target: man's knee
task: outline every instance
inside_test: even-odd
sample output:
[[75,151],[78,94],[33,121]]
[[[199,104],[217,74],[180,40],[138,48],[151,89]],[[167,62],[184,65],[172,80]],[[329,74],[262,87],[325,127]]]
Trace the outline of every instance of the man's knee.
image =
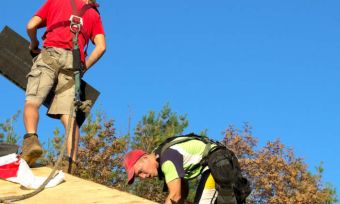
[[67,125],[68,115],[61,115],[60,118],[60,120],[64,126]]
[[74,117],[70,119],[70,115],[66,114],[64,114],[60,116],[60,119],[65,128],[67,128],[67,127],[69,123],[70,122],[71,122],[71,126],[75,128],[79,129],[79,128],[76,118]]
[[41,105],[42,104],[38,101],[34,100],[26,100],[25,105],[24,107],[25,111],[37,111]]

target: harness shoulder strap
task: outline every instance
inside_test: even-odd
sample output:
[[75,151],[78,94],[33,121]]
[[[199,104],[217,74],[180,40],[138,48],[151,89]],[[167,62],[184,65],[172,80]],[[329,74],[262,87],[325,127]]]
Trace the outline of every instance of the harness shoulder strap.
[[[195,135],[197,134],[191,133],[190,134],[177,136],[170,137],[168,138],[162,143],[153,151],[157,157],[157,162],[161,163],[160,162],[161,157],[165,150],[174,145],[186,142],[190,140],[198,140],[203,142],[207,145],[206,146],[203,152],[202,161],[199,163],[192,166],[191,165],[190,172],[194,171],[200,167],[200,166],[205,165],[204,161],[208,154],[211,152],[212,148],[211,149],[212,144],[217,144],[218,147],[219,145],[218,143],[213,141],[206,137]],[[161,169],[161,167],[159,164],[158,172],[158,176],[160,180],[164,179],[164,175]],[[163,193],[167,191],[167,186],[164,180]],[[177,139],[180,138],[182,139]]]
[[91,9],[92,7],[100,16],[100,13],[98,9],[99,5],[100,4],[94,3],[89,3],[91,4],[86,4],[83,6],[79,12],[79,16],[83,16],[87,10]]
[[[170,137],[168,138],[162,143],[153,151],[156,155],[157,157],[157,161],[160,162],[160,160],[165,150],[171,147],[172,146],[182,143],[192,140],[198,140],[204,142],[206,145],[204,151],[203,150],[202,160],[207,157],[210,152],[212,149],[212,145],[215,144],[217,145],[215,146],[220,146],[218,143],[206,137],[195,135],[197,134],[191,133],[190,134],[177,136]],[[195,170],[197,168],[201,165],[203,165],[200,163],[196,165],[193,165],[191,169],[191,170]],[[159,173],[160,173],[160,169],[159,168]],[[162,174],[158,174],[161,175],[163,175]],[[162,178],[162,176],[159,177]]]
[[72,8],[72,13],[73,15],[77,15],[78,17],[78,11],[77,6],[75,0],[70,0],[70,1]]
[[160,148],[157,148],[154,152],[158,154],[159,156],[163,154],[165,150],[169,148],[174,145],[185,142],[191,140],[191,138],[184,138],[184,137],[180,139],[176,140],[176,139],[180,137],[171,137],[169,138],[158,147]]
[[[82,17],[86,12],[88,10],[92,8],[99,14],[100,14],[99,9],[98,11],[99,4],[95,3],[86,4],[78,11],[77,7],[76,6],[75,0],[69,0],[71,1],[72,11],[72,15],[79,16],[77,17]],[[50,32],[57,28],[61,27],[65,27],[70,26],[70,20],[64,20],[66,21],[61,21],[51,25],[45,32],[42,37],[43,40],[46,39],[46,35]],[[85,32],[81,32],[84,37],[87,38],[86,34]]]
[[[203,142],[206,144],[207,144],[205,149],[204,151],[204,155],[208,153],[210,149],[212,144],[220,145],[217,142],[210,139],[206,137],[195,135],[197,134],[191,133],[190,134],[177,136],[170,137],[168,138],[156,148],[153,152],[159,155],[160,157],[165,150],[174,145],[189,141],[190,140],[198,140]],[[180,138],[182,139],[177,139]]]
[[[157,158],[157,162],[160,163],[161,157],[163,154],[165,150],[174,145],[177,144],[187,141],[191,140],[191,138],[185,138],[186,135],[182,135],[184,136],[175,136],[167,138],[164,142],[163,142],[154,150],[152,151],[154,152]],[[159,164],[158,171],[158,176],[161,181],[164,177],[164,175],[162,171],[161,172],[161,167]],[[163,190],[164,192],[167,191],[167,187],[165,183],[164,186]],[[182,137],[184,139],[178,140],[174,140]]]

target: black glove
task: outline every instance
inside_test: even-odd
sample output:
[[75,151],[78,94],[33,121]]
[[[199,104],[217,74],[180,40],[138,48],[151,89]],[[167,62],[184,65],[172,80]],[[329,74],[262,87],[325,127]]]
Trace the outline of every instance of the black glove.
[[30,54],[32,58],[33,58],[37,56],[41,53],[41,50],[39,48],[32,50],[30,48]]

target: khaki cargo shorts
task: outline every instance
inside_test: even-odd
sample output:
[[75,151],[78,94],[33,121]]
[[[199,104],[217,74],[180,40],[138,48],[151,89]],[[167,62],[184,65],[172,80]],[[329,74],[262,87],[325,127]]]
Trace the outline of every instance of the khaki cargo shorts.
[[[60,73],[58,75],[58,70],[66,70],[72,73],[73,61],[72,51],[59,48],[55,48],[52,47],[48,48],[44,48],[41,53],[37,57],[33,59],[33,65],[30,71],[27,76],[28,81],[26,91],[26,101],[32,101],[40,106],[45,100],[48,95],[51,91],[59,90],[61,88],[65,88],[65,85],[71,80],[73,80],[73,76]],[[53,117],[58,117],[59,115],[70,114],[71,106],[74,102],[75,90],[74,82],[69,88],[61,92],[54,95],[47,114]]]

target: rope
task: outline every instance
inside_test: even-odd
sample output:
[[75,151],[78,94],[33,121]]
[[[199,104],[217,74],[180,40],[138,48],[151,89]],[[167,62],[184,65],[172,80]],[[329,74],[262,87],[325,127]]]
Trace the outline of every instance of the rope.
[[64,143],[60,150],[60,154],[56,163],[50,174],[40,187],[33,191],[33,192],[21,195],[15,196],[0,197],[0,203],[2,203],[9,204],[13,202],[23,200],[32,197],[36,195],[45,189],[45,187],[51,180],[54,176],[55,173],[59,167],[61,163],[63,156],[63,152],[66,150],[67,144],[68,139],[71,127],[72,120],[74,115],[75,110],[76,112],[76,107],[73,105],[72,104],[70,110],[71,112],[68,119],[68,125],[66,130],[66,134],[64,138]]

